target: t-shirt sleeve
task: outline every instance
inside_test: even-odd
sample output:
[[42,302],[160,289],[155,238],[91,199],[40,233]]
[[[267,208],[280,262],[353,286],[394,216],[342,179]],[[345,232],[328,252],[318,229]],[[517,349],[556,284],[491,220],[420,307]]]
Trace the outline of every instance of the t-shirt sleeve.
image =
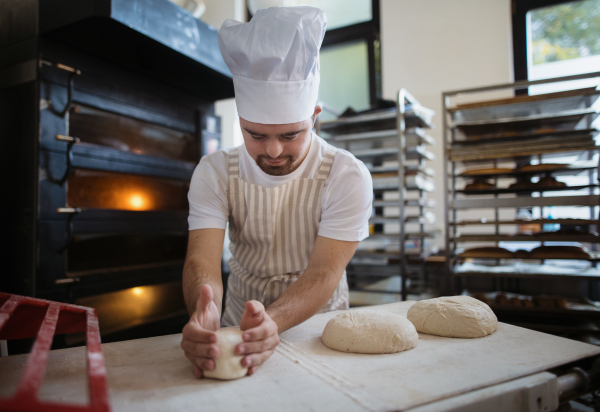
[[189,208],[189,215],[188,220],[189,230],[212,228],[225,229],[228,221],[227,182],[226,156],[224,152],[216,152],[216,153],[203,157],[193,173],[188,194]]
[[318,235],[336,240],[349,241],[360,241],[368,237],[369,233],[368,221],[372,212],[373,188],[371,175],[363,163],[348,154],[339,153],[338,156],[344,156],[340,159],[335,159],[323,193],[323,208]]

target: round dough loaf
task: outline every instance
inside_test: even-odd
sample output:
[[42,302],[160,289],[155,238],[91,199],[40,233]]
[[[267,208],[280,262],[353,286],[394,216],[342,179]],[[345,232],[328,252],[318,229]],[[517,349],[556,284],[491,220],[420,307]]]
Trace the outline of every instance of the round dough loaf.
[[215,361],[216,365],[215,369],[211,371],[205,370],[203,373],[204,377],[217,379],[228,380],[237,379],[246,376],[248,368],[243,367],[241,363],[243,356],[235,355],[234,350],[237,344],[243,342],[242,336],[243,332],[236,328],[222,328],[216,332],[218,337],[216,345],[220,350],[220,355]]
[[322,334],[322,340],[325,345],[332,349],[345,352],[376,354],[394,353],[414,348],[418,342],[418,334],[413,324],[407,319],[401,315],[383,311],[364,311],[349,311],[339,314],[328,322]]
[[453,296],[422,300],[416,303],[409,309],[407,317],[415,326],[418,332],[434,335],[459,338],[476,338],[489,335],[496,331],[498,324],[497,318],[488,305],[470,296]]

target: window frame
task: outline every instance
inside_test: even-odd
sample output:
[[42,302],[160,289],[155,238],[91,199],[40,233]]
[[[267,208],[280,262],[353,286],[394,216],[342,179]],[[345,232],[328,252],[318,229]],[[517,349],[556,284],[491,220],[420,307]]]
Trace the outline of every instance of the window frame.
[[[583,0],[512,0],[511,4],[512,14],[513,61],[514,81],[528,81],[527,33],[527,13],[532,10],[539,8],[554,6],[567,3],[571,3]],[[526,94],[526,89],[519,91]]]
[[[334,46],[341,45],[348,42],[365,40],[367,43],[369,82],[369,98],[371,106],[376,106],[378,101],[382,97],[381,66],[380,29],[380,0],[371,0],[372,16],[371,20],[337,28],[331,30],[327,30],[322,43],[321,50]],[[247,17],[247,21],[251,20],[252,16],[246,4]]]

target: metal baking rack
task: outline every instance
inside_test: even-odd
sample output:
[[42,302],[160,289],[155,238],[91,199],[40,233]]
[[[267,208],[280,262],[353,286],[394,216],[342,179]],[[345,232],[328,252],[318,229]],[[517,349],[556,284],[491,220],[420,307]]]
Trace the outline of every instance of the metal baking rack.
[[[403,89],[398,92],[396,107],[317,123],[317,133],[327,139],[330,143],[349,151],[365,163],[373,178],[374,199],[369,238],[362,242],[347,269],[352,290],[361,290],[360,283],[399,275],[401,287],[398,292],[405,301],[408,294],[421,294],[426,290],[425,277],[425,258],[437,250],[430,245],[428,240],[439,235],[441,231],[428,228],[436,220],[429,209],[435,207],[435,201],[426,198],[426,193],[436,190],[432,180],[434,171],[426,166],[426,161],[434,160],[434,155],[425,147],[436,142],[424,129],[433,128],[432,119],[435,112],[422,106],[407,90]],[[390,290],[374,290],[369,287],[368,292],[390,293]],[[400,230],[392,230],[394,226]]]
[[[107,412],[111,410],[108,398],[106,371],[101,345],[98,321],[95,309],[91,308],[8,294],[0,292],[0,340],[22,339],[36,337],[35,341],[14,396],[10,398],[0,398],[0,410],[5,411],[89,412]],[[79,405],[42,401],[38,397],[44,377],[54,335],[78,332],[86,332],[87,375],[90,401],[88,405]],[[1,351],[5,351],[4,344]]]
[[[581,282],[590,299],[599,299],[597,283],[600,279],[600,271],[597,267],[599,236],[593,234],[599,226],[598,152],[600,148],[596,142],[598,132],[594,122],[599,114],[600,90],[596,87],[532,96],[520,94],[530,86],[574,80],[600,78],[598,73],[529,82],[521,82],[443,93],[444,119],[444,171],[445,195],[446,293],[455,294],[465,290],[486,288],[488,293],[498,291],[531,294],[537,288],[537,294],[547,294],[549,278],[556,287],[558,281],[570,288],[574,282]],[[460,249],[492,244],[498,246],[501,241],[505,245],[516,244],[507,242],[574,242],[588,246],[593,255],[570,268],[543,259],[500,259],[493,256],[474,260],[458,257]],[[520,233],[521,224],[540,228],[544,225],[582,227],[591,233]],[[537,186],[534,181],[542,176],[563,177],[584,176],[587,182],[562,186]],[[553,218],[548,210],[560,211],[566,205],[589,209],[589,216]],[[527,163],[552,163],[553,158],[569,155],[578,159],[570,164],[553,164],[533,170],[522,167]],[[475,98],[480,93],[499,93],[504,94],[502,99],[464,104],[456,102]],[[539,308],[520,307],[516,308],[491,305],[501,313],[544,312]],[[491,187],[466,190],[466,184],[476,179],[490,183]],[[511,188],[509,184],[522,177],[534,180],[529,187]],[[518,211],[531,211],[535,209],[541,216],[525,220],[517,215]],[[561,309],[560,314],[586,315],[590,311]],[[598,308],[589,308],[595,315]],[[481,173],[473,172],[480,167]]]

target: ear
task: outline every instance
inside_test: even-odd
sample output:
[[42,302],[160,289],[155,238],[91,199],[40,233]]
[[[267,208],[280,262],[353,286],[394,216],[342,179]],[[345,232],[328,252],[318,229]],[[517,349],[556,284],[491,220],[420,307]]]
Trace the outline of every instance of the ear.
[[316,105],[315,108],[313,115],[313,127],[315,123],[318,115],[322,112],[322,107],[320,105]]

